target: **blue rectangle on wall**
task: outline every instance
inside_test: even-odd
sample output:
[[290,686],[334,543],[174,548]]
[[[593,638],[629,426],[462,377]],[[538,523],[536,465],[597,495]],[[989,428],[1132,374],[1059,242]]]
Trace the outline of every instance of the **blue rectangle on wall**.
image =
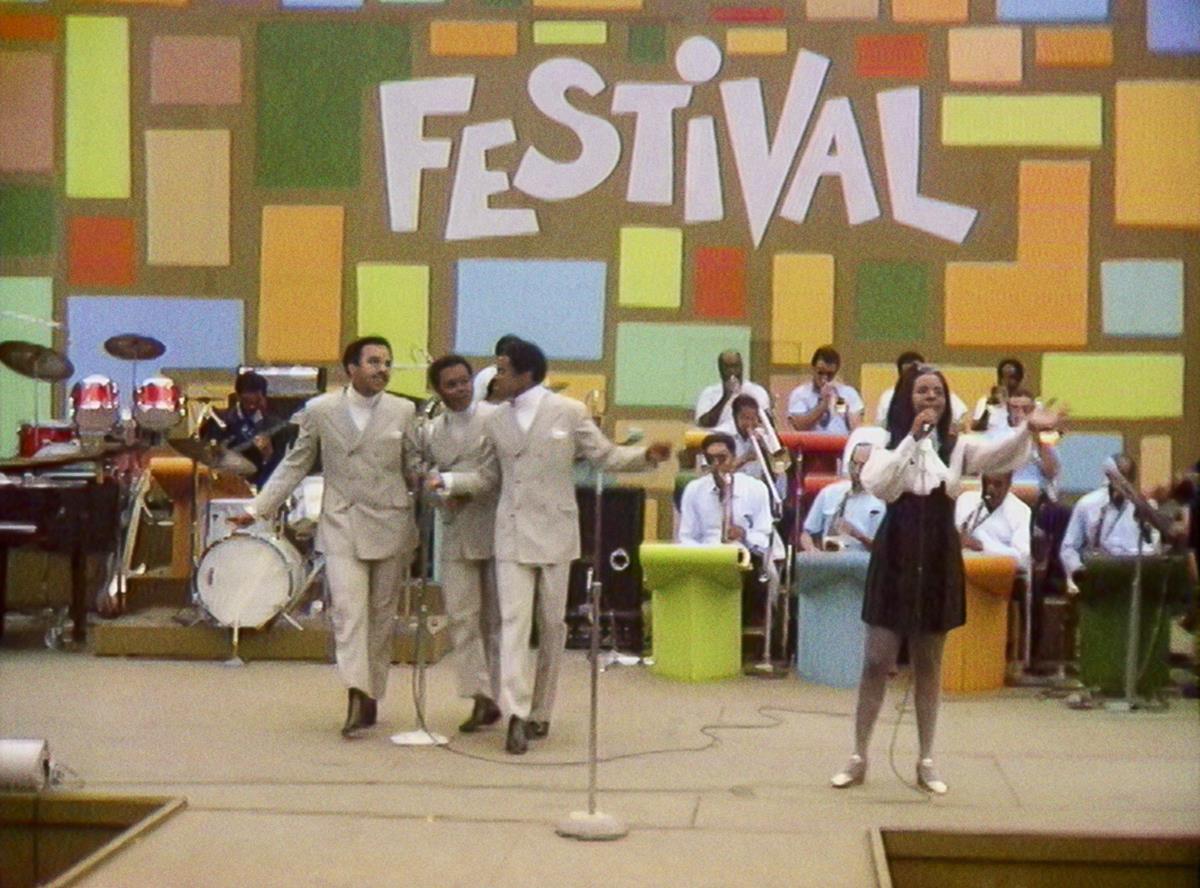
[[537,343],[550,359],[579,360],[601,360],[603,353],[606,264],[598,261],[554,260],[464,259],[457,263],[457,297],[454,346],[458,352],[469,355],[492,355],[496,339],[508,332]]

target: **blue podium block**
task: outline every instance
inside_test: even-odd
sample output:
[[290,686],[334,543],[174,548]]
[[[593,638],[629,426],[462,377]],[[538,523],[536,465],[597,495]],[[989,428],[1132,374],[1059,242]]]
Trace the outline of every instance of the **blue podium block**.
[[841,552],[799,553],[795,556],[794,586],[798,596],[797,673],[806,680],[823,685],[846,688],[857,687],[861,677],[866,631],[861,615],[869,555],[866,551],[849,550]]

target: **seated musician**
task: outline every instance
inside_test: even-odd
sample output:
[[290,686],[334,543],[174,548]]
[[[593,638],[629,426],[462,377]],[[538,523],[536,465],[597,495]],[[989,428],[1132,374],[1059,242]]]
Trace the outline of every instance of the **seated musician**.
[[988,395],[980,398],[976,404],[972,416],[971,430],[985,432],[999,428],[1003,429],[1009,425],[1009,417],[1006,407],[1007,399],[1021,388],[1025,373],[1023,363],[1015,357],[1006,357],[997,364],[997,383]]
[[[1140,548],[1143,554],[1153,554],[1159,551],[1158,532],[1150,528],[1144,536],[1136,516],[1134,504],[1127,499],[1117,485],[1110,479],[1103,486],[1081,497],[1074,506],[1060,549],[1060,557],[1068,580],[1068,591],[1077,593],[1079,580],[1085,569],[1083,560],[1086,555],[1135,556]],[[1130,485],[1137,486],[1137,464],[1129,455],[1121,454],[1106,461],[1106,471],[1117,471]]]
[[982,489],[963,491],[957,499],[955,507],[955,521],[964,550],[990,555],[1008,556],[1016,561],[1018,575],[1028,577],[1031,558],[1031,508],[1011,492],[1013,477],[1011,473],[987,474],[982,477]]
[[285,419],[272,411],[268,399],[268,383],[264,377],[252,370],[240,373],[235,382],[236,401],[228,410],[218,411],[201,425],[200,434],[204,439],[217,443],[246,457],[255,465],[256,471],[251,480],[257,487],[262,485],[282,458],[286,449],[288,437],[288,425]]
[[824,487],[817,495],[807,513],[800,539],[801,550],[811,552],[825,550],[852,549],[869,550],[886,511],[886,504],[863,488],[861,481],[861,472],[871,453],[874,445],[865,441],[854,446],[847,464],[849,479],[835,482]]
[[727,430],[733,428],[732,409],[733,399],[742,394],[752,396],[764,411],[769,411],[771,407],[771,396],[763,387],[746,379],[742,356],[737,350],[726,350],[719,355],[717,363],[720,381],[704,388],[698,397],[695,410],[695,421],[699,427],[711,429],[721,427]]
[[853,387],[836,379],[841,363],[840,355],[832,346],[826,345],[816,349],[811,359],[812,377],[795,388],[789,396],[788,419],[793,429],[833,435],[848,435],[862,423],[864,407],[860,394]]
[[[917,351],[904,351],[896,358],[897,378],[896,386],[904,374],[926,363],[924,357]],[[895,391],[895,386],[884,390],[879,399],[875,413],[875,424],[884,428],[888,427],[887,417]],[[966,404],[953,391],[950,396],[950,405],[953,424],[957,427],[961,426],[967,413]]]
[[771,544],[772,522],[769,493],[763,482],[747,474],[735,472],[735,443],[728,434],[717,432],[705,437],[701,450],[710,471],[688,483],[683,492],[680,505],[679,543],[694,545],[711,545],[723,543],[737,543],[756,553],[768,552]]

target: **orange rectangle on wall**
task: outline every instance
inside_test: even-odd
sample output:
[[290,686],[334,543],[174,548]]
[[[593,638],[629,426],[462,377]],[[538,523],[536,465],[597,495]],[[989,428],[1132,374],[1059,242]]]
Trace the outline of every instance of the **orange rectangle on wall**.
[[1064,28],[1037,28],[1035,32],[1035,64],[1040,67],[1065,68],[1087,68],[1112,66],[1114,53],[1112,28],[1106,27],[1068,27]]
[[340,206],[265,206],[263,210],[257,356],[260,360],[299,362],[335,362],[339,359],[341,342],[344,208]]
[[518,32],[517,23],[512,21],[432,21],[430,25],[430,53],[435,56],[450,57],[505,57],[517,55],[518,50]]
[[856,74],[861,77],[907,79],[925,79],[928,75],[928,42],[925,33],[859,36],[855,43]]
[[698,317],[728,319],[744,318],[746,305],[746,252],[738,248],[706,247],[697,249],[695,263],[695,312]]
[[31,14],[0,14],[0,40],[39,42],[50,42],[57,39],[59,32],[59,18],[51,15]]

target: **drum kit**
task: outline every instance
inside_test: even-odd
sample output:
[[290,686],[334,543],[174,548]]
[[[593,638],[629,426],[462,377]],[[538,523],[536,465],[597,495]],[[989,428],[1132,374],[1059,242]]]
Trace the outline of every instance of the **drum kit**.
[[[306,558],[284,535],[282,523],[262,522],[245,531],[232,532],[227,517],[242,510],[247,503],[245,478],[257,472],[256,466],[236,449],[194,438],[172,439],[171,446],[193,463],[192,492],[196,492],[199,465],[210,468],[209,477],[233,479],[241,496],[235,499],[207,499],[192,580],[192,601],[210,621],[233,630],[234,659],[237,663],[238,630],[264,627],[280,617],[299,627],[290,615],[323,570],[321,557]],[[35,392],[34,419],[20,425],[17,450],[23,462],[44,461],[48,465],[84,451],[105,453],[161,444],[164,436],[186,418],[186,403],[179,386],[167,376],[153,375],[138,382],[138,363],[160,358],[167,350],[161,340],[130,332],[108,338],[103,347],[110,356],[131,363],[132,405],[123,416],[119,388],[112,378],[97,374],[82,377],[70,388],[67,420],[41,420]],[[102,610],[119,614],[132,568],[134,543],[150,484],[150,471],[140,465],[122,478],[127,495],[123,523],[125,531]],[[73,377],[76,368],[66,356],[52,348],[24,341],[0,341],[0,363],[35,382],[58,383]],[[299,541],[312,536],[320,510],[322,478],[308,478],[295,493],[287,525]],[[127,446],[107,449],[97,445],[114,441]],[[205,403],[201,415],[212,415],[211,404]]]

